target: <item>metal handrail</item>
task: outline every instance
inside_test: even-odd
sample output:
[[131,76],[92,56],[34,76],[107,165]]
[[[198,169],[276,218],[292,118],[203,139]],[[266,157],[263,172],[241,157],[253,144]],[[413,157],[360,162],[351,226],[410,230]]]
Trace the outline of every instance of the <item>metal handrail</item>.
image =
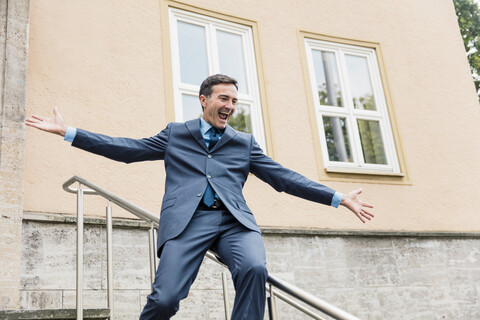
[[158,217],[147,210],[142,208],[99,186],[89,181],[77,176],[73,176],[63,184],[63,188],[66,192],[77,194],[78,189],[74,189],[70,186],[76,182],[88,187],[93,190],[84,190],[83,194],[99,195],[114,203],[120,207],[128,211],[138,217],[147,222],[151,222],[158,226],[159,221]]
[[[272,303],[275,306],[274,298],[278,298],[294,307],[315,319],[324,319],[295,300],[280,292],[276,292],[279,290],[321,312],[339,320],[360,320],[360,319],[337,307],[295,286],[268,274],[267,283],[267,288],[269,292]],[[151,231],[153,227],[158,228],[159,221],[159,217],[127,200],[89,181],[78,176],[73,176],[62,185],[63,189],[67,192],[77,194],[77,213],[83,210],[83,205],[79,206],[78,202],[83,200],[83,195],[85,194],[101,196],[109,201],[107,208],[107,221],[109,220],[107,231],[111,233],[111,214],[110,201],[141,219],[151,224]],[[208,251],[206,257],[226,268],[226,267],[215,253]],[[77,276],[77,296],[79,292],[78,287],[83,280],[83,276],[78,275],[79,270],[78,266],[79,262],[83,263],[83,259],[77,256]],[[155,260],[152,261],[152,254],[156,254],[155,250],[150,250],[151,266],[151,276],[153,281]],[[78,297],[77,298],[77,318],[81,314]],[[224,288],[224,295],[226,294],[226,276],[222,277]],[[81,227],[83,231],[83,211],[81,222],[78,216],[77,224],[81,223]],[[80,184],[79,188],[73,188],[72,185],[77,182]],[[224,296],[226,310],[228,303],[228,299]],[[149,237],[150,245],[152,249],[153,238]],[[276,309],[271,313],[276,320]],[[83,237],[79,235],[80,239],[76,241],[83,241]],[[85,186],[90,189],[84,189],[80,186]],[[77,227],[77,234],[80,230]],[[80,304],[83,302],[80,297]]]

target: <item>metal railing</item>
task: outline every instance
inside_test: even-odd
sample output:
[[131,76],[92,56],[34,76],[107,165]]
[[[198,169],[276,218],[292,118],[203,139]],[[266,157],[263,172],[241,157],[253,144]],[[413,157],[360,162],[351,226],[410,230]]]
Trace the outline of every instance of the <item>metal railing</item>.
[[[113,293],[112,216],[111,203],[115,204],[150,224],[149,238],[150,275],[152,284],[155,278],[156,264],[156,254],[155,231],[158,227],[159,217],[144,209],[87,180],[77,176],[73,176],[63,184],[63,190],[77,195],[77,255],[76,278],[76,305],[77,319],[83,319],[83,236],[84,226],[83,203],[84,195],[98,195],[107,199],[106,214],[107,254],[107,293],[108,307],[110,311],[110,319],[114,318]],[[314,309],[335,319],[342,320],[359,320],[358,318],[328,303],[293,285],[283,281],[269,274],[266,285],[269,295],[267,299],[270,319],[275,320],[279,319],[277,312],[276,302],[277,298],[294,307],[314,319],[324,320],[324,318],[304,305],[307,305]],[[222,276],[225,316],[226,320],[230,319],[230,310],[228,302],[227,275],[223,270]],[[213,252],[207,251],[206,257],[227,268]],[[72,184],[79,182],[78,188],[73,188]]]

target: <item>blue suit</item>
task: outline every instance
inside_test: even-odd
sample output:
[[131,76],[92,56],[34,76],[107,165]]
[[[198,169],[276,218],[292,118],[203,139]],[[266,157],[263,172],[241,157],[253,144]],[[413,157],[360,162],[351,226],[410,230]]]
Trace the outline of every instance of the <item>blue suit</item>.
[[[158,238],[158,252],[160,260],[153,291],[142,314],[141,319],[169,319],[178,309],[178,301],[186,296],[189,288],[197,273],[205,252],[210,248],[217,252],[230,269],[236,290],[236,297],[232,319],[262,319],[264,310],[266,272],[265,265],[265,254],[259,228],[242,194],[244,184],[250,172],[272,186],[275,190],[327,205],[331,204],[335,191],[283,167],[264,154],[252,135],[236,131],[228,125],[221,139],[210,152],[207,147],[200,131],[200,120],[196,119],[183,123],[169,123],[165,129],[155,136],[143,139],[115,138],[78,129],[72,145],[87,151],[126,163],[151,160],[164,160],[166,173],[165,190],[161,211]],[[225,210],[207,211],[198,209],[201,199],[209,182],[225,206]]]

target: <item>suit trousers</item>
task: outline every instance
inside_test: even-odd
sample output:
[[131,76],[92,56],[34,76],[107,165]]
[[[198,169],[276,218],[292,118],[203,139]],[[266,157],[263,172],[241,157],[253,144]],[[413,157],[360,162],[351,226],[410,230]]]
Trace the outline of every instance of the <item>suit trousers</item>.
[[263,240],[260,233],[248,229],[238,222],[228,210],[207,210],[197,209],[188,225],[181,234],[165,243],[161,254],[151,294],[147,298],[147,302],[140,316],[140,320],[158,320],[169,319],[179,310],[179,302],[187,296],[190,288],[196,277],[204,256],[209,248],[217,253],[230,270],[236,293],[231,320],[247,319],[252,320],[260,320],[264,318],[265,301],[266,297],[265,286],[267,278],[266,259]]

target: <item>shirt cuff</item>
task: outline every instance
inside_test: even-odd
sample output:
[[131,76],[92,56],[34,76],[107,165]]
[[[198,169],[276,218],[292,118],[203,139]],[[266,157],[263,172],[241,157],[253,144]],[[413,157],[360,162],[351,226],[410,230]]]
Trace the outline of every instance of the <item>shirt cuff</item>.
[[339,192],[335,192],[335,193],[332,199],[331,206],[338,208],[343,197],[343,194]]
[[74,139],[76,135],[77,131],[77,129],[72,127],[68,127],[65,134],[64,139],[64,140],[69,142],[73,142]]

